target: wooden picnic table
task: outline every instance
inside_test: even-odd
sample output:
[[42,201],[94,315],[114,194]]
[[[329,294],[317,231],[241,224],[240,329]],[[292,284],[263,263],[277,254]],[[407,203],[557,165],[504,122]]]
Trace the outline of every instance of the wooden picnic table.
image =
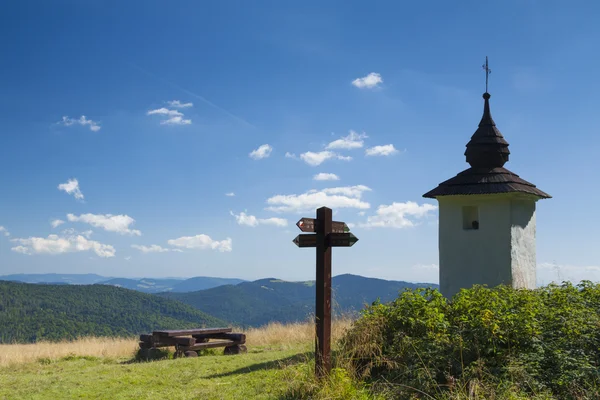
[[152,334],[144,334],[140,335],[140,348],[145,349],[175,346],[175,358],[184,355],[188,357],[192,357],[197,356],[197,351],[210,348],[224,347],[224,354],[236,354],[243,353],[247,351],[245,344],[246,339],[246,335],[242,333],[232,333],[232,328],[200,328],[196,329],[176,330],[165,330],[153,331]]

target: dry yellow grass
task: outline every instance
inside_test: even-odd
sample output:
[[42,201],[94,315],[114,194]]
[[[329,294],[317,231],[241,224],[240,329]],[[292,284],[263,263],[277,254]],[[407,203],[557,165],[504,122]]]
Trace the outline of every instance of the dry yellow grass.
[[84,356],[107,357],[117,358],[118,357],[129,356],[134,353],[138,346],[138,341],[134,338],[129,339],[125,338],[107,338],[87,337],[73,341],[51,342],[40,342],[32,344],[6,344],[0,345],[0,367],[15,364],[21,364],[34,361],[41,359],[58,359],[69,355]]
[[[300,344],[310,344],[314,342],[315,334],[315,326],[313,322],[309,322],[285,324],[274,322],[259,328],[251,328],[245,331],[248,345],[257,346],[296,346]],[[352,320],[347,318],[333,320],[332,325],[332,340],[334,341],[340,338],[347,329],[351,326]]]
[[[81,356],[89,356],[109,358],[131,357],[138,348],[138,338],[107,338],[87,337],[73,341],[51,342],[40,342],[32,344],[0,344],[0,368],[16,364],[22,364],[43,359],[56,360],[70,355]],[[287,324],[271,323],[263,327],[243,330],[247,336],[246,342],[249,348],[256,346],[296,347],[301,345],[313,343],[315,332],[313,322]],[[351,324],[351,319],[339,319],[332,322],[332,336],[333,340],[340,338],[343,333]]]

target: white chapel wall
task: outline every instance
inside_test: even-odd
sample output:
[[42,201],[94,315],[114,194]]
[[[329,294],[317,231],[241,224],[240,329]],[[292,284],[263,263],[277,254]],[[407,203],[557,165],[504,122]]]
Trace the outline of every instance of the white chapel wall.
[[[505,194],[492,195],[446,196],[439,197],[439,244],[440,266],[440,290],[446,296],[450,297],[462,288],[468,288],[476,284],[484,283],[491,287],[504,283],[510,284],[512,279],[512,270],[511,227],[512,221],[511,202],[510,197]],[[479,211],[479,229],[464,229],[463,212],[463,206],[477,206]]]
[[511,200],[511,264],[513,279],[513,287],[535,289],[536,285],[536,207],[535,200],[527,199]]

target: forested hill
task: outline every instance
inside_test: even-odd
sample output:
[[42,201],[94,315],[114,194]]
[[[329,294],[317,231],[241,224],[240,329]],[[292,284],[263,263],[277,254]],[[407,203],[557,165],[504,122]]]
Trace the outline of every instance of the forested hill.
[[[189,293],[164,293],[158,294],[167,298],[176,299],[202,310],[211,310],[212,315],[242,326],[259,326],[275,321],[284,323],[307,320],[314,311],[315,297],[314,281],[292,282],[271,278],[231,285],[226,285]],[[397,298],[398,294],[406,288],[429,287],[438,288],[437,284],[419,283],[412,283],[401,281],[394,281],[344,274],[332,278],[332,308],[334,313],[355,314],[366,304],[370,304],[377,299],[387,302]]]
[[176,329],[198,327],[213,327],[226,325],[226,323],[181,302],[135,291],[104,285],[42,285],[0,281],[0,343],[23,342],[34,342],[42,339],[49,340],[71,339],[82,336],[131,336],[150,332],[156,329]]

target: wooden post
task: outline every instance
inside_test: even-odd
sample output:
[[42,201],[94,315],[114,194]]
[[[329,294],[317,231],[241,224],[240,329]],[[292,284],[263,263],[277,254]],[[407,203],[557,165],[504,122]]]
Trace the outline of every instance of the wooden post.
[[317,209],[317,223],[316,270],[316,317],[315,372],[317,377],[322,377],[329,374],[331,367],[331,356],[330,352],[331,334],[331,297],[332,253],[327,238],[331,232],[332,220],[332,210],[326,207]]
[[332,271],[332,247],[351,247],[359,240],[350,231],[346,223],[332,220],[332,210],[326,207],[322,207],[317,210],[317,218],[301,218],[296,225],[303,232],[312,232],[316,234],[301,234],[294,238],[293,243],[300,248],[305,248],[309,247],[316,248],[316,281],[315,328],[316,332],[315,353],[315,373],[318,378],[326,376],[331,372],[331,295]]

